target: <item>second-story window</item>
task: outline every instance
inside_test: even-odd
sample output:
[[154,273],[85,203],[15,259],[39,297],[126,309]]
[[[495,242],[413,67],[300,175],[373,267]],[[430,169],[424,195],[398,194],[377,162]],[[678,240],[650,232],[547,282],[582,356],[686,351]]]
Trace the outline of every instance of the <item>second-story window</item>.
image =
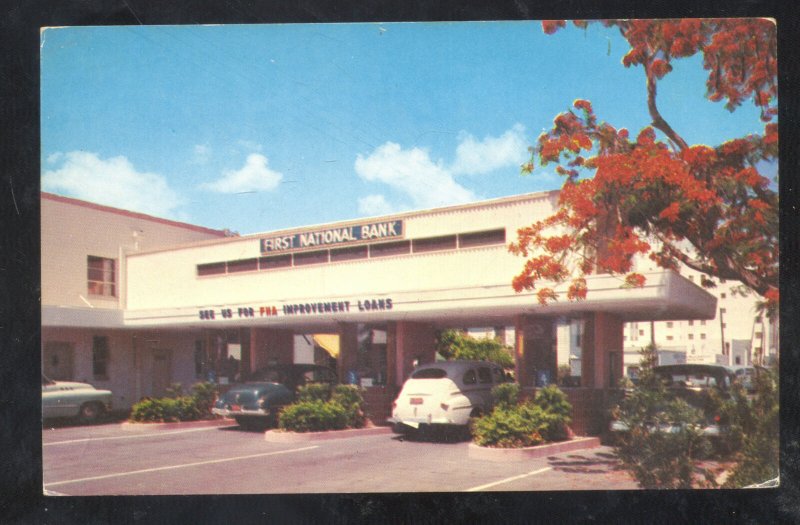
[[92,256],[88,256],[87,260],[88,294],[95,295],[114,297],[116,296],[115,276],[115,263],[114,259]]

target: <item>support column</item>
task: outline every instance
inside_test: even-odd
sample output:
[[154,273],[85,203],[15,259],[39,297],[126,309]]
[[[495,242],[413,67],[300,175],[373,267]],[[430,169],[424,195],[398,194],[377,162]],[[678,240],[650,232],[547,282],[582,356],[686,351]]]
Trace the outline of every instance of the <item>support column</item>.
[[339,355],[337,361],[337,372],[340,383],[346,383],[348,379],[347,375],[348,371],[355,370],[358,365],[358,325],[354,323],[339,323],[338,327],[339,339]]
[[614,387],[623,374],[623,320],[617,316],[603,312],[595,312],[587,318],[584,339],[582,346],[582,385],[591,388],[602,389]]
[[[387,353],[387,363],[394,359],[395,384],[400,387],[413,370],[415,360],[420,364],[426,364],[435,362],[435,330],[433,326],[427,323],[403,321],[397,321],[394,325],[394,335],[395,349],[394,356],[390,358]],[[386,351],[390,352],[388,345]]]
[[294,359],[294,336],[292,331],[280,329],[269,329],[259,328],[250,330],[250,365],[252,370],[256,370],[272,364],[292,364]]
[[397,365],[399,360],[398,356],[397,335],[397,322],[393,321],[388,321],[386,327],[386,334],[387,338],[386,345],[386,385],[391,388],[395,387],[399,388],[402,384],[402,379],[399,379]]

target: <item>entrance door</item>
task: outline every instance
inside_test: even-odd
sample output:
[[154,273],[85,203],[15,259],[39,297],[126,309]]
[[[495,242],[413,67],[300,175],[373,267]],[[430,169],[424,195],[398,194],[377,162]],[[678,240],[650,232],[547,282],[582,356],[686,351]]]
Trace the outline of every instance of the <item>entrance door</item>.
[[171,384],[171,350],[165,349],[152,349],[152,369],[151,374],[152,384],[151,393],[152,397],[164,397]]
[[43,363],[42,370],[45,376],[53,380],[73,380],[73,362],[74,344],[66,342],[46,342],[43,352]]

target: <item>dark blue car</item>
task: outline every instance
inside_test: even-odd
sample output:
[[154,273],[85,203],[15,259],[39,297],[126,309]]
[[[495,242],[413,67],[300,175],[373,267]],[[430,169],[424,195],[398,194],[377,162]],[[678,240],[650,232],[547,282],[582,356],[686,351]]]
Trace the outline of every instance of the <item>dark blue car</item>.
[[218,398],[211,412],[224,417],[233,417],[241,427],[247,428],[273,426],[277,423],[277,418],[282,407],[295,401],[299,387],[313,383],[321,383],[333,386],[338,382],[337,374],[331,369],[323,366],[309,364],[286,364],[282,365],[273,365],[259,370],[251,374],[246,382],[236,384]]

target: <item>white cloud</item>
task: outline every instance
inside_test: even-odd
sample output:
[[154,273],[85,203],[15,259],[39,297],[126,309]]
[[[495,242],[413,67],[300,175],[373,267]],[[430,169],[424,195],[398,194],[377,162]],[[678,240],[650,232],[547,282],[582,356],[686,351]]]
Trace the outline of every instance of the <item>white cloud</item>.
[[267,191],[274,190],[281,182],[284,175],[269,168],[267,156],[254,153],[248,156],[245,164],[240,170],[224,172],[222,178],[210,183],[204,183],[199,186],[204,189],[220,193],[235,193],[251,191]]
[[397,211],[391,204],[387,202],[384,196],[379,194],[375,194],[358,199],[359,208],[359,212],[364,215],[372,216],[390,214]]
[[194,146],[193,150],[194,154],[193,162],[196,164],[206,164],[210,159],[212,152],[211,146],[200,144]]
[[126,157],[118,156],[104,160],[94,153],[79,151],[74,151],[64,154],[53,154],[47,160],[52,163],[64,162],[56,169],[44,171],[42,178],[42,188],[46,191],[62,193],[93,202],[159,216],[177,216],[176,209],[183,204],[183,199],[173,190],[169,186],[166,179],[157,173],[138,172]]
[[481,141],[476,140],[472,135],[462,132],[460,136],[460,142],[456,151],[456,159],[451,167],[452,173],[469,175],[487,173],[504,167],[519,167],[527,158],[527,150],[528,144],[524,135],[525,129],[521,124],[517,124],[498,137],[487,136]]
[[428,152],[419,148],[404,150],[396,143],[388,142],[376,148],[367,158],[359,154],[354,165],[357,173],[363,180],[383,182],[405,194],[410,198],[414,206],[426,208],[466,202],[475,200],[475,194],[455,181],[452,173],[440,163],[434,163],[430,158]]

